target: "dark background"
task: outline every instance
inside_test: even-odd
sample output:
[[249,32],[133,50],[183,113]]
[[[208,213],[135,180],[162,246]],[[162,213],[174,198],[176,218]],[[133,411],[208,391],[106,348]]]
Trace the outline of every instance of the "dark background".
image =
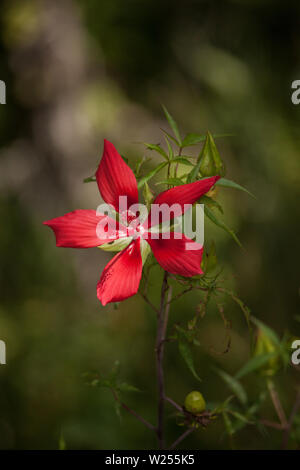
[[[246,250],[241,250],[228,235],[207,225],[207,236],[216,238],[218,256],[231,286],[250,307],[254,315],[269,324],[281,335],[287,330],[299,336],[299,324],[293,319],[299,309],[298,259],[299,219],[299,108],[291,103],[291,82],[300,78],[299,3],[267,0],[170,1],[136,0],[59,0],[8,0],[1,9],[0,79],[7,85],[7,104],[0,107],[0,203],[1,219],[0,242],[0,336],[7,344],[7,365],[0,366],[0,448],[57,449],[61,431],[69,449],[134,448],[153,448],[156,444],[153,436],[129,415],[123,414],[121,425],[108,390],[86,387],[81,374],[92,369],[108,374],[116,359],[121,361],[121,377],[143,390],[124,399],[151,421],[155,415],[154,351],[155,317],[139,297],[129,299],[114,310],[112,306],[102,307],[96,297],[96,283],[104,266],[112,256],[97,249],[85,250],[56,249],[53,235],[41,222],[78,208],[96,208],[101,200],[95,183],[82,184],[82,179],[93,174],[101,156],[103,137],[108,138],[132,163],[146,152],[137,141],[162,142],[160,127],[167,128],[161,108],[163,102],[176,119],[182,132],[234,133],[235,137],[219,140],[218,145],[227,167],[227,177],[244,185],[257,196],[256,200],[236,191],[222,190],[220,199],[225,209],[225,220],[238,234]],[[222,321],[212,309],[204,319],[200,335],[201,346],[195,350],[195,363],[203,381],[200,387],[207,401],[222,401],[230,393],[212,370],[213,363],[233,373],[249,358],[249,337],[244,320],[235,305],[229,301],[225,311],[233,323],[231,351],[224,355],[212,354],[211,346],[220,351],[224,349],[225,335]],[[167,392],[181,404],[188,392],[200,386],[188,371],[175,345],[166,350]],[[206,430],[195,433],[183,444],[187,448],[229,448],[220,419]],[[280,436],[276,430],[263,439],[250,425],[237,438],[237,448],[279,448]],[[279,374],[278,385],[286,411],[291,408],[297,376],[289,370]],[[178,302],[171,312],[171,321],[185,321],[193,315],[198,298],[192,295]],[[167,421],[169,439],[175,439],[181,430],[171,416]],[[272,406],[267,402],[263,414],[275,419]],[[246,384],[254,397],[259,391],[251,380]]]

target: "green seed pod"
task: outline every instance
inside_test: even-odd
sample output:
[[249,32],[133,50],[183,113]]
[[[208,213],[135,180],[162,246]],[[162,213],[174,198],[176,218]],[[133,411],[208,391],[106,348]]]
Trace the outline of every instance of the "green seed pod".
[[144,185],[143,191],[143,195],[148,211],[150,208],[150,206],[153,201],[154,197],[154,196],[147,182],[145,182]]
[[189,412],[195,414],[203,412],[206,408],[206,403],[204,399],[202,394],[198,391],[192,391],[186,396],[184,404],[185,409]]
[[257,338],[254,350],[253,355],[256,356],[274,353],[274,357],[270,357],[268,361],[260,367],[259,372],[261,375],[268,376],[273,376],[278,370],[280,366],[280,359],[278,353],[276,353],[277,347],[276,349],[276,344],[273,343],[269,336],[266,335],[263,331],[259,329],[258,331]]

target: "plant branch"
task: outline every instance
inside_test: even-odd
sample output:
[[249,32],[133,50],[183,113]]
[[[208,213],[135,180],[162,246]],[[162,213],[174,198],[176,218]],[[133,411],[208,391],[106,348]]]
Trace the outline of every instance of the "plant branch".
[[288,424],[287,419],[280,400],[279,396],[277,392],[274,384],[273,381],[269,379],[267,382],[268,389],[275,409],[279,419],[282,426],[282,428],[286,428]]
[[181,442],[189,435],[196,430],[194,429],[196,428],[188,428],[184,433],[179,436],[177,440],[175,440],[173,444],[169,447],[169,450],[176,448],[179,443]]
[[163,421],[165,396],[164,387],[163,356],[164,358],[164,345],[168,319],[169,305],[166,306],[165,297],[169,288],[169,292],[168,299],[171,293],[171,289],[168,285],[168,274],[169,273],[165,272],[162,285],[161,294],[161,298],[160,309],[158,313],[157,333],[156,344],[156,350],[155,348],[156,356],[157,382],[158,390],[158,416],[157,433],[159,445],[160,450],[164,448]]

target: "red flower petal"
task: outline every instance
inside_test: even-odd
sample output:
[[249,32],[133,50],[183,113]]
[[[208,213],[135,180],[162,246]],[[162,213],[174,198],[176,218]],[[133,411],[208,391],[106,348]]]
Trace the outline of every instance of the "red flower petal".
[[104,142],[104,146],[103,155],[96,173],[96,177],[99,189],[100,192],[105,202],[112,205],[118,212],[119,208],[119,196],[127,196],[128,209],[133,204],[138,203],[138,192],[136,179],[133,172],[124,161],[115,148],[114,145],[105,139]]
[[44,224],[48,226],[54,231],[56,238],[56,245],[59,247],[84,248],[96,247],[113,240],[126,236],[126,228],[116,223],[112,219],[105,215],[100,215],[94,210],[76,210],[61,216],[44,222]]
[[119,253],[107,264],[102,273],[100,280],[97,285],[97,295],[103,306],[110,302],[115,302],[124,300],[137,293],[142,273],[142,261],[140,249],[140,239],[133,240],[128,247]]
[[[184,213],[184,204],[194,204],[197,200],[211,189],[221,176],[214,176],[212,177],[206,178],[195,182],[182,185],[176,187],[165,191],[159,194],[155,199],[153,203],[159,205],[163,204],[167,204],[170,209],[173,204],[176,204],[176,208],[174,205],[174,213],[172,210],[169,217],[167,213],[162,216],[160,214],[159,223],[161,223],[169,219],[171,220],[175,217],[177,217]],[[146,221],[144,225],[149,224],[148,227],[151,227],[151,212],[148,217],[148,221]]]
[[[163,269],[173,274],[189,277],[203,273],[201,266],[203,247],[199,244],[186,237],[182,233],[172,232],[170,234],[170,239],[163,239],[161,233],[158,239],[151,239],[151,234],[148,234],[147,240],[151,248],[156,259]],[[176,239],[175,236],[181,236],[181,239]],[[189,247],[188,244],[192,244]]]

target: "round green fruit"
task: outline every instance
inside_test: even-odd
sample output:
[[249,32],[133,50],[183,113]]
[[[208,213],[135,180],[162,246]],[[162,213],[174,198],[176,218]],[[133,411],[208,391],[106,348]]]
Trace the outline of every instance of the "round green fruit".
[[280,358],[278,354],[276,346],[266,334],[259,330],[253,354],[254,356],[258,356],[268,354],[274,354],[274,356],[269,358],[268,362],[262,365],[259,370],[259,374],[266,376],[273,376],[277,372],[280,367]]
[[192,391],[186,396],[184,404],[186,410],[189,412],[194,414],[203,412],[206,408],[206,403],[204,399],[202,394],[198,391]]

